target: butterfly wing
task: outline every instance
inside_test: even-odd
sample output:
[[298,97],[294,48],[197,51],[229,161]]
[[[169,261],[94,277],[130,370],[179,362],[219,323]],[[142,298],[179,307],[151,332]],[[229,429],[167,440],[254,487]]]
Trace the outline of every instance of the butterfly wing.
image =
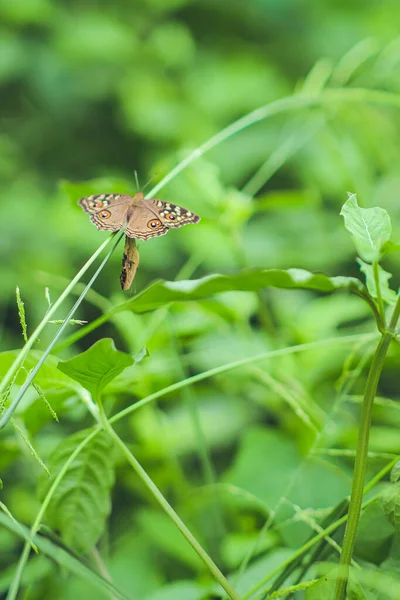
[[159,236],[166,234],[170,228],[178,228],[184,225],[192,223],[196,223],[200,221],[200,217],[197,215],[180,206],[157,199],[144,200],[136,206],[129,219],[126,231],[126,235],[130,237],[146,240],[152,237]]
[[97,195],[93,195],[80,199],[78,203],[90,216],[91,221],[97,228],[102,230],[117,231],[125,225],[127,214],[133,200],[131,196],[124,194],[101,194]]

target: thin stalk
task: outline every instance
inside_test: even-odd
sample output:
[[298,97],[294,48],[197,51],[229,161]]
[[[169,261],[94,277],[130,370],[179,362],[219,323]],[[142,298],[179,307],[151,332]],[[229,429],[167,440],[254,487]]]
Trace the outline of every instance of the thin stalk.
[[173,522],[203,562],[214,577],[232,600],[240,600],[240,596],[236,592],[211,558],[186,526],[141,465],[112,427],[105,413],[103,405],[99,397],[97,400],[104,429],[110,436],[125,456],[136,473],[153,497]]
[[363,491],[368,455],[369,436],[373,404],[379,380],[390,343],[393,338],[395,330],[400,314],[400,295],[399,295],[387,330],[382,335],[374,355],[369,371],[364,394],[364,398],[361,410],[359,432],[358,436],[354,468],[352,489],[349,510],[340,562],[342,569],[337,579],[334,600],[345,600],[349,569],[352,558],[361,510]]
[[371,90],[360,88],[341,88],[325,90],[319,94],[299,93],[277,100],[255,110],[234,122],[201,145],[169,173],[147,194],[145,198],[152,198],[157,193],[194,161],[221,143],[248,127],[272,116],[297,109],[323,105],[335,102],[370,102],[400,108],[400,95],[382,91]]
[[[91,552],[95,565],[96,565],[101,576],[112,584],[112,580],[110,574],[107,569],[97,548],[98,547],[93,547]],[[110,600],[118,600],[118,598],[110,588],[109,592],[109,596]]]
[[307,343],[265,352],[257,355],[236,361],[210,369],[201,373],[197,374],[175,383],[149,395],[141,400],[134,403],[113,416],[110,420],[111,423],[117,422],[129,414],[161,397],[165,396],[182,388],[207,379],[220,374],[270,358],[278,357],[315,349],[326,346],[327,344],[348,343],[361,340],[373,339],[376,334],[355,334],[341,338],[331,338],[314,342]]
[[43,353],[39,361],[31,371],[10,405],[0,419],[0,429],[4,428],[7,424],[22,398],[31,384],[34,378],[55,345],[68,325],[70,320],[73,316],[89,290],[100,273],[118,244],[123,234],[122,234],[117,237],[117,239],[84,289],[68,314],[51,342]]
[[47,312],[45,316],[29,338],[27,342],[20,351],[17,357],[3,378],[0,384],[0,395],[4,393],[11,381],[13,377],[25,359],[29,351],[38,338],[40,334],[45,326],[62,303],[71,292],[73,288],[96,259],[101,253],[106,246],[110,243],[114,236],[113,234],[103,242],[71,281],[57,300]]
[[378,261],[374,260],[373,263],[373,273],[375,284],[377,297],[377,301],[380,315],[383,327],[384,329],[386,326],[385,313],[381,290],[379,274],[379,265]]

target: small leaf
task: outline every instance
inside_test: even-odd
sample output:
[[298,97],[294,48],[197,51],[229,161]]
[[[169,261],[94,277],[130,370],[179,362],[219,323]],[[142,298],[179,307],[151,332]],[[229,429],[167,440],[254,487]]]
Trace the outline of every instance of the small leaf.
[[385,244],[389,241],[391,234],[391,222],[387,211],[379,207],[364,209],[358,206],[357,199],[355,194],[351,194],[346,202],[343,206],[340,214],[344,217],[345,227],[353,236],[357,251],[362,259],[368,262],[372,262],[379,259],[382,250]]
[[109,383],[126,368],[134,363],[134,359],[128,354],[118,351],[115,347],[113,340],[109,338],[105,338],[98,341],[87,350],[71,359],[59,362],[58,367],[61,371],[73,379],[77,381],[90,392],[93,398],[96,399],[103,389]]
[[150,356],[150,354],[146,346],[144,346],[136,355],[135,353],[134,360],[135,364],[137,364],[141,362],[146,358]]
[[154,310],[173,301],[191,301],[206,298],[218,293],[230,291],[257,291],[266,287],[275,287],[285,289],[306,289],[324,292],[331,292],[342,289],[364,295],[368,292],[360,280],[352,277],[332,277],[322,274],[315,274],[302,269],[253,269],[244,271],[231,275],[214,274],[197,280],[163,281],[158,281],[112,311],[130,309],[137,313]]
[[[395,304],[396,300],[396,292],[389,287],[389,281],[393,275],[386,271],[378,264],[378,270],[381,294],[383,300],[390,304]],[[359,258],[357,258],[357,262],[359,263],[361,271],[365,274],[367,289],[372,297],[377,298],[377,293],[373,269],[373,266],[365,262]]]
[[[110,511],[110,492],[114,479],[113,465],[108,436],[102,432],[85,446],[69,467],[57,488],[48,506],[46,514],[50,525],[53,529],[59,531],[64,542],[73,550],[79,553],[88,553],[96,543],[104,530],[105,520]],[[50,479],[46,478],[39,487],[39,495],[42,501],[67,460],[76,448],[88,435],[87,429],[64,439],[48,459],[51,475]]]

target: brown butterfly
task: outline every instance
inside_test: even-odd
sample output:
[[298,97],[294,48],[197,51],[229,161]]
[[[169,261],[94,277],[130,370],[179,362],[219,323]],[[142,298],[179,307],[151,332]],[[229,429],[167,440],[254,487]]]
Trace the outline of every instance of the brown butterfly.
[[177,228],[190,223],[196,223],[200,221],[200,217],[184,208],[158,199],[144,199],[143,193],[139,192],[133,197],[126,194],[104,194],[87,196],[79,200],[78,204],[90,215],[91,220],[97,228],[103,230],[116,231],[121,229],[126,225],[125,236],[146,240],[152,237],[159,236],[166,234],[170,228]]

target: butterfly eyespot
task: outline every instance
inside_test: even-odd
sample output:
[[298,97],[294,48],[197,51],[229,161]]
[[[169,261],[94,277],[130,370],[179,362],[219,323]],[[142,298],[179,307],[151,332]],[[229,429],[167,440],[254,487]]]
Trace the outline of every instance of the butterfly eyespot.
[[157,219],[151,219],[147,224],[148,227],[153,229],[157,228],[161,226],[161,221]]
[[173,213],[170,212],[165,215],[166,220],[167,219],[172,220],[176,220],[176,215]]
[[100,212],[100,216],[102,219],[106,219],[110,217],[111,216],[111,212],[107,210],[104,210]]
[[96,201],[92,202],[93,209],[94,208],[98,209],[102,208],[103,204],[103,202],[101,201]]

